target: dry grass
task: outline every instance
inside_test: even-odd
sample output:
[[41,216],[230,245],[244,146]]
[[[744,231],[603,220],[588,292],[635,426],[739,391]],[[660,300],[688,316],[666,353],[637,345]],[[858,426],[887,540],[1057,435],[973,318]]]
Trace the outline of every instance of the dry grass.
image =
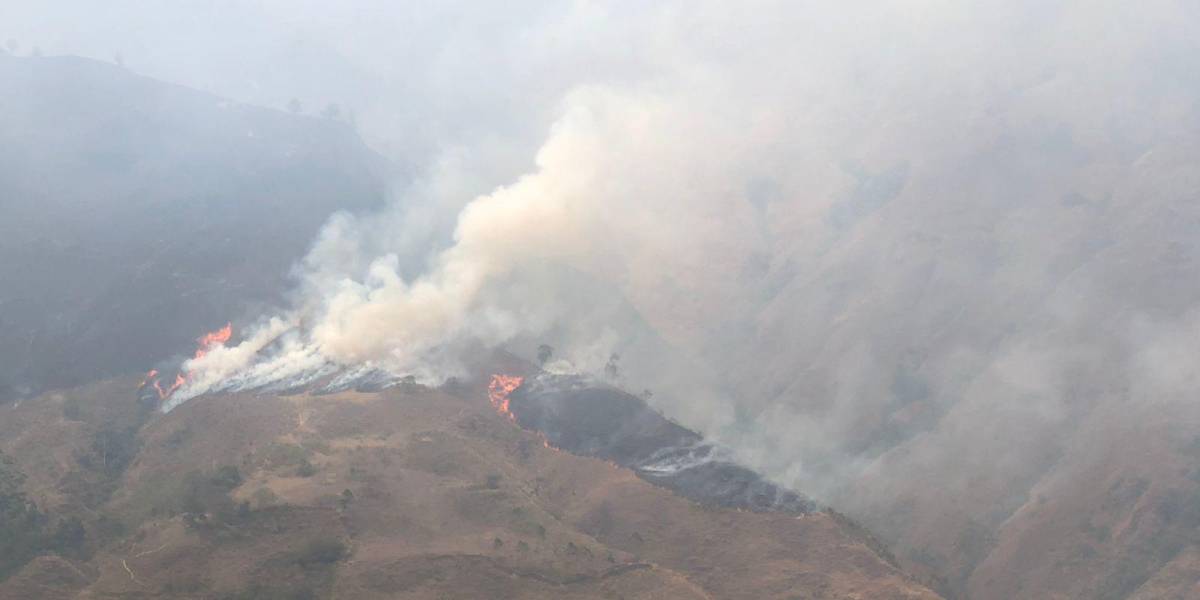
[[[59,577],[61,597],[114,598],[274,598],[312,589],[318,598],[754,598],[933,598],[825,514],[797,518],[701,508],[607,463],[544,448],[538,438],[494,413],[480,385],[461,385],[454,394],[424,389],[326,396],[259,397],[250,395],[203,398],[149,423],[140,433],[141,450],[103,511],[121,517],[130,530],[78,567],[83,576]],[[182,473],[212,473],[225,464],[238,467],[242,483],[229,494],[233,507],[245,502],[236,514],[191,524],[169,508]],[[65,425],[35,404],[17,409],[32,432],[2,440],[25,449],[62,444]],[[51,567],[42,560],[0,587],[0,598],[15,598]],[[298,559],[316,543],[345,545],[345,556],[322,562]],[[60,466],[36,484],[48,498]],[[306,477],[295,471],[305,462],[314,468]],[[56,435],[36,434],[43,427]]]

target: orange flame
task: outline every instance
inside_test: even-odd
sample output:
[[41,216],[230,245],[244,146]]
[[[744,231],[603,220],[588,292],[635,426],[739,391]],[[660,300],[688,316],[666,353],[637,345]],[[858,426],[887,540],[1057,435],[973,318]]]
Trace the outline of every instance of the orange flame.
[[488,396],[490,401],[496,410],[501,414],[507,416],[510,420],[515,421],[515,415],[511,412],[509,404],[509,395],[522,384],[523,378],[519,376],[511,376],[496,374],[493,375],[488,387]]
[[[498,413],[506,417],[512,422],[516,423],[516,417],[510,407],[509,395],[523,383],[523,377],[494,374],[488,386],[488,394],[489,400]],[[535,431],[535,433],[540,439],[544,448],[559,452],[558,448],[551,444],[543,432]]]
[[142,382],[139,387],[143,387],[149,384],[151,380],[155,380],[157,378],[158,372],[156,369],[152,369],[146,373]]
[[[232,337],[232,324],[228,323],[223,327],[205,334],[196,340],[198,345],[192,359],[200,359],[217,345],[222,345]],[[188,381],[188,376],[183,373],[177,373],[174,381],[169,387],[164,389],[159,378],[159,372],[155,369],[151,369],[146,375],[139,388],[151,385],[155,390],[161,400],[165,400]]]
[[194,355],[194,359],[198,359],[203,357],[210,351],[213,346],[227,342],[232,337],[232,327],[231,323],[227,323],[224,327],[206,334],[197,339],[198,347]]

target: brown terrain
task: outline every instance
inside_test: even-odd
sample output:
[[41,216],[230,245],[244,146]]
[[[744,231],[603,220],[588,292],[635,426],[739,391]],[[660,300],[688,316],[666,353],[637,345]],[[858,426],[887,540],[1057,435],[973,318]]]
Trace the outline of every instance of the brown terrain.
[[[914,156],[908,135],[841,175],[819,211],[806,193],[763,212],[773,256],[756,257],[753,244],[716,246],[691,269],[644,264],[662,283],[622,291],[672,345],[697,351],[729,394],[657,394],[654,407],[694,428],[717,432],[732,397],[754,466],[829,502],[885,541],[896,559],[849,521],[830,512],[797,517],[701,508],[603,462],[556,452],[490,409],[481,381],[441,389],[399,388],[376,394],[205,397],[165,416],[138,410],[130,373],[191,349],[195,334],[275,302],[286,271],[332,210],[376,207],[384,194],[376,158],[339,123],[234,105],[86,60],[0,59],[0,80],[19,93],[1,97],[0,196],[11,199],[0,225],[0,527],[13,488],[37,504],[38,514],[26,524],[37,544],[15,544],[0,530],[0,598],[515,598],[520,597],[937,598],[902,572],[909,572],[949,599],[1200,599],[1200,406],[1195,402],[1200,298],[1199,106],[1165,91],[1162,104],[1183,109],[1124,116],[1113,135],[1093,136],[1114,120],[1045,103],[1047,88],[1074,85],[1069,77],[1051,77],[994,105],[945,116],[944,131],[973,131],[944,163]],[[1108,90],[1081,89],[1070,95],[1116,105]],[[123,143],[132,122],[142,137],[171,144]],[[977,129],[975,113],[995,114],[995,124]]]
[[702,507],[639,479],[631,471],[550,448],[491,408],[482,381],[433,389],[404,385],[379,393],[274,396],[232,395],[199,398],[164,416],[138,409],[133,392],[138,382],[118,379],[39,397],[0,411],[0,448],[26,477],[23,490],[53,522],[77,515],[85,528],[84,550],[67,557],[45,552],[0,584],[0,598],[246,598],[747,598],[932,599],[938,596],[900,571],[870,537],[837,513],[820,512],[799,517]]

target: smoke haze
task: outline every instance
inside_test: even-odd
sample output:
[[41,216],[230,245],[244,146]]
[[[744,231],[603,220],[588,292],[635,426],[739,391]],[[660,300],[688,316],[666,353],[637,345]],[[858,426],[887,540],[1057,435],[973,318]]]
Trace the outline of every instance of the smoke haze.
[[[147,8],[138,21],[93,26],[101,11],[62,4],[63,23],[52,25],[43,9],[16,34],[41,41],[42,52],[119,53],[131,68],[253,102],[281,105],[298,90],[326,90],[316,102],[340,101],[353,110],[362,133],[393,157],[413,166],[415,183],[398,183],[393,208],[377,216],[334,218],[299,269],[300,291],[292,320],[303,320],[304,346],[342,364],[379,360],[404,371],[442,372],[430,365],[454,358],[443,350],[469,339],[491,345],[548,330],[566,309],[553,306],[553,285],[514,298],[488,286],[516,286],[514,272],[544,262],[564,264],[614,285],[669,340],[720,366],[739,356],[777,356],[790,367],[810,362],[833,317],[864,301],[883,305],[898,320],[917,285],[888,270],[873,256],[930,252],[931,236],[951,244],[923,269],[944,270],[963,287],[984,283],[1032,289],[1057,283],[1033,264],[1065,242],[1023,247],[1021,257],[997,256],[1007,231],[998,228],[980,250],[971,234],[1016,214],[1026,239],[1054,219],[1096,232],[1089,244],[1105,243],[1098,229],[1111,217],[1086,208],[1112,194],[1113,181],[1162,140],[1178,139],[1196,126],[1194,9],[1171,1],[1139,6],[1025,3],[883,3],[857,9],[767,3],[735,9],[714,4],[523,6],[499,12],[453,5],[431,10],[368,3],[348,6],[230,2],[217,11]],[[888,396],[870,372],[895,370],[895,359],[863,346],[884,322],[856,321],[861,337],[841,353],[829,420],[854,420],[864,398]],[[747,330],[769,319],[805,324],[782,348]],[[785,292],[822,276],[861,283],[857,299],[829,281],[788,307]],[[717,430],[732,412],[705,407],[688,417]],[[295,47],[322,48],[338,65],[316,65]],[[165,24],[183,16],[197,21],[185,37]],[[757,390],[746,403],[771,406],[781,396]],[[742,367],[722,378],[763,380],[753,368]],[[277,72],[271,86],[249,80],[269,70]],[[934,348],[966,358],[972,347]],[[322,79],[332,69],[355,84]]]
[[251,103],[281,107],[298,97],[310,111],[337,102],[369,144],[405,168],[385,210],[333,217],[295,268],[291,303],[245,325],[241,341],[184,365],[194,376],[167,408],[211,390],[300,382],[348,368],[376,368],[434,383],[462,373],[462,355],[480,347],[507,347],[528,355],[542,341],[580,370],[598,372],[614,351],[622,356],[622,385],[655,391],[652,403],[666,414],[729,444],[742,459],[816,498],[845,505],[903,544],[920,545],[893,517],[928,526],[902,506],[937,493],[969,519],[995,528],[1028,500],[1053,464],[1095,441],[1094,419],[1123,402],[1192,419],[1200,272],[1200,77],[1200,8],[1189,2],[876,2],[852,8],[833,3],[705,2],[396,6],[389,2],[263,2],[225,2],[215,11],[192,3],[99,9],[85,3],[9,7],[8,34],[46,52],[122,58],[130,69]]

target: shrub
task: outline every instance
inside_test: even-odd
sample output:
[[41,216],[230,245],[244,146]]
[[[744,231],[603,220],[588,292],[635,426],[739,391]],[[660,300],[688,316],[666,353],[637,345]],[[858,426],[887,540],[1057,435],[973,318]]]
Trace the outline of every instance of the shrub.
[[297,476],[305,478],[311,477],[316,474],[317,470],[315,466],[309,461],[306,458],[299,466],[296,471]]
[[302,566],[323,565],[335,563],[344,558],[347,552],[347,547],[341,540],[331,538],[316,538],[307,542],[297,555],[296,562]]
[[242,482],[242,477],[238,468],[234,465],[225,465],[218,468],[211,478],[214,485],[227,490],[232,490],[238,487]]
[[261,509],[276,505],[279,501],[278,496],[270,489],[266,487],[261,487],[253,493],[252,499],[255,508]]

